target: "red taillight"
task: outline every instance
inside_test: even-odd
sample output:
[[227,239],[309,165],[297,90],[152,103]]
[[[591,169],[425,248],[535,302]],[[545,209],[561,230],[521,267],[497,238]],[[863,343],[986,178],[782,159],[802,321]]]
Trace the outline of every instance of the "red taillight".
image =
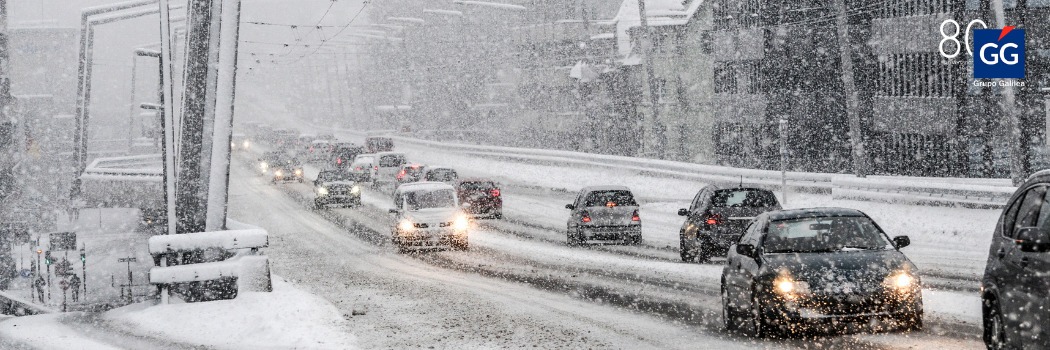
[[355,170],[359,171],[363,169],[361,167],[357,167],[356,166]]
[[342,160],[340,156],[338,159],[337,157],[337,164],[342,164],[343,161]]
[[616,203],[612,201],[608,201],[606,204],[607,207],[611,208],[617,206],[617,203]]
[[374,170],[378,171],[379,167],[378,166],[374,166]]
[[583,216],[581,220],[582,220],[583,223],[587,223],[591,222],[591,218],[588,216]]
[[635,222],[639,222],[640,220],[640,216],[637,210],[633,213],[631,220]]
[[717,215],[713,215],[708,217],[705,221],[706,225],[716,225],[720,223],[721,223],[721,216]]
[[495,197],[499,197],[501,193],[499,189],[492,189],[490,192],[491,196]]
[[406,171],[405,170],[401,170],[397,175],[397,179],[403,179],[405,177],[406,173]]

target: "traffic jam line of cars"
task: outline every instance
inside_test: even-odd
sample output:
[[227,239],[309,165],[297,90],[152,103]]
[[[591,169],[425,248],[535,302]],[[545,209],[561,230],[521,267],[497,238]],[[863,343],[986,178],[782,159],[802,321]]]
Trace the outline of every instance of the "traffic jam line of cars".
[[[773,192],[762,188],[705,186],[678,215],[686,217],[680,231],[680,255],[683,262],[710,262],[713,257],[725,257],[720,284],[724,328],[741,334],[763,336],[792,336],[816,329],[836,329],[839,325],[888,321],[892,328],[912,332],[923,328],[922,284],[919,269],[900,251],[911,243],[907,236],[890,237],[873,219],[859,210],[844,208],[783,209]],[[391,229],[391,240],[401,253],[414,249],[446,248],[468,250],[471,220],[503,218],[501,189],[495,181],[481,178],[460,178],[453,168],[410,163],[403,153],[395,152],[388,138],[370,138],[364,147],[348,144],[327,149],[329,157],[311,158],[326,164],[314,182],[316,190],[315,206],[320,209],[330,205],[361,206],[361,187],[366,185],[376,189],[392,188],[394,225]],[[1028,179],[1007,204],[997,226],[981,290],[983,305],[983,339],[990,349],[1050,348],[1050,231],[1050,172],[1039,172]],[[593,186],[582,189],[568,208],[566,242],[570,247],[593,243],[638,245],[642,240],[640,208],[631,189],[621,186]],[[266,153],[260,160],[259,169],[275,181],[302,178],[302,170],[286,150]],[[306,140],[316,151],[318,143]]]

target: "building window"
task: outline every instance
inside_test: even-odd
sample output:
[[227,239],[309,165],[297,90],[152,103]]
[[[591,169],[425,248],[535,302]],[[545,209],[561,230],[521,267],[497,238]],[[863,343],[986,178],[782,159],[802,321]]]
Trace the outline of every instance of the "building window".
[[716,93],[731,93],[729,94],[737,93],[737,82],[736,75],[732,66],[728,63],[724,63],[714,69],[714,88]]

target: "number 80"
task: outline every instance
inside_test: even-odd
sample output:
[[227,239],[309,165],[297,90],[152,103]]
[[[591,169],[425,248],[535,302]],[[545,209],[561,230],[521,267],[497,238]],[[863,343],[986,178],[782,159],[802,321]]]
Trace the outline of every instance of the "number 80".
[[[951,18],[942,22],[939,29],[943,39],[939,42],[938,46],[941,56],[949,59],[957,57],[961,53],[961,49],[964,45],[957,39],[960,33],[960,24]],[[980,24],[982,29],[988,28],[987,24],[978,18],[969,22],[963,35],[964,42],[968,43],[970,40],[970,35],[972,27],[976,24]],[[950,54],[945,51],[944,44],[947,42],[953,42],[956,46],[956,50]],[[947,24],[952,24],[955,28],[954,33],[950,34],[946,33],[945,29]],[[967,52],[970,56],[974,56],[970,46],[966,45],[965,47]]]

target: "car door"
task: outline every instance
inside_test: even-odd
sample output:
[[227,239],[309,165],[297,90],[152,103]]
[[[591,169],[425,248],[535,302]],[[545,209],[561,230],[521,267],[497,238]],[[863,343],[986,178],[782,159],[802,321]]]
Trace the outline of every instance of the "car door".
[[1031,265],[1035,253],[1023,252],[1014,241],[1017,231],[1021,228],[1036,226],[1039,215],[1046,193],[1046,186],[1038,185],[1027,189],[1023,196],[1019,196],[1016,202],[1011,204],[1003,221],[1002,234],[996,237],[999,248],[996,253],[998,269],[997,274],[1000,278],[999,291],[1000,304],[1005,314],[1015,313],[1019,316],[1015,321],[1022,322],[1031,321],[1033,316],[1031,312],[1035,306],[1042,302],[1035,301],[1036,287],[1029,284],[1037,277]]
[[691,203],[688,210],[688,214],[682,228],[683,236],[688,239],[696,238],[700,223],[701,217],[704,211],[706,211],[706,205],[710,202],[709,197],[713,192],[710,186],[706,186],[700,190]]
[[573,203],[573,209],[570,210],[567,227],[571,230],[578,226],[579,220],[579,212],[582,211],[581,206],[583,202],[582,200],[587,193],[582,191],[576,198]]
[[[742,309],[750,307],[752,279],[757,270],[758,264],[755,259],[737,253],[735,245],[730,247],[727,257],[726,267],[724,269],[724,273],[726,289],[730,296],[735,301],[737,309]],[[751,244],[756,246],[767,222],[764,217],[760,217],[751,223],[746,232],[736,244]]]
[[[1035,313],[1034,318],[1036,324],[1045,325],[1040,328],[1041,333],[1036,337],[1042,340],[1043,348],[1050,347],[1050,329],[1046,325],[1050,324],[1050,252],[1025,252],[1024,256],[1028,262],[1023,275],[1025,279],[1024,285],[1028,287],[1031,300],[1034,304],[1032,309]],[[1050,188],[1047,188],[1042,201],[1035,227],[1044,235],[1050,235]]]

